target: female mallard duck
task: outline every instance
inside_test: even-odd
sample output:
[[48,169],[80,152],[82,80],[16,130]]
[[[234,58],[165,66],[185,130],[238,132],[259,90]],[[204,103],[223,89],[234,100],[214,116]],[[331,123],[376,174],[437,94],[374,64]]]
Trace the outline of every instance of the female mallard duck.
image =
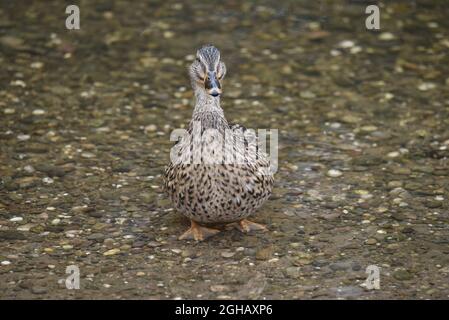
[[238,125],[229,125],[220,106],[221,84],[226,72],[225,64],[220,59],[220,51],[213,46],[207,45],[198,50],[196,59],[190,67],[189,72],[196,100],[192,118],[187,132],[173,148],[171,154],[171,162],[165,172],[165,189],[176,209],[191,220],[191,227],[178,239],[193,239],[199,241],[215,234],[220,231],[199,224],[210,224],[238,222],[237,227],[243,232],[254,230],[266,230],[265,226],[247,220],[246,218],[262,205],[272,193],[273,177],[269,169],[269,163],[267,155],[259,150],[255,133]]

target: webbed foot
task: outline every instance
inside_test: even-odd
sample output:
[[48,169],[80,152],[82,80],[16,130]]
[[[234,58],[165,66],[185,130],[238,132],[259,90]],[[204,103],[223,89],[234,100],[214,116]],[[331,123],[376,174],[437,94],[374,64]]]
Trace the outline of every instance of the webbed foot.
[[237,225],[237,229],[244,233],[247,233],[251,231],[268,231],[268,230],[265,225],[260,224],[253,222],[250,221],[246,219],[242,219],[244,220],[239,221]]
[[189,240],[202,241],[220,232],[220,230],[209,228],[202,226],[201,226],[197,223],[195,221],[191,220],[191,227],[178,238],[180,240]]

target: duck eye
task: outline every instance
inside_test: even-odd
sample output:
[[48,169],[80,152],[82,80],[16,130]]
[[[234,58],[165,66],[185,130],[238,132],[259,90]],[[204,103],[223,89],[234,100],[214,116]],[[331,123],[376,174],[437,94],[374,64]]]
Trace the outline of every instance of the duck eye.
[[197,73],[197,76],[200,81],[204,81],[205,79],[203,76]]

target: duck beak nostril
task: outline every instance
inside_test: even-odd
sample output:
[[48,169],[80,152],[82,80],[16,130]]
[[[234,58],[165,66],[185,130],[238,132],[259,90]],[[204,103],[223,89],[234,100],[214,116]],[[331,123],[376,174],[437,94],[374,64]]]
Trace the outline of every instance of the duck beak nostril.
[[209,94],[215,97],[219,95],[221,92],[221,86],[219,81],[217,78],[215,73],[213,72],[209,72],[205,82],[205,89],[207,90]]
[[207,93],[208,91],[208,94],[214,97],[216,97],[220,95],[221,93],[221,88],[218,86],[215,85],[211,87],[206,87]]

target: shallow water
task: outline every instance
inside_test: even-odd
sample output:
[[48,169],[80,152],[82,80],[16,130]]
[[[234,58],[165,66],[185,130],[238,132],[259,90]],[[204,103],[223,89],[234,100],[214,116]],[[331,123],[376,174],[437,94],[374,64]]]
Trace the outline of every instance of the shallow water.
[[[449,9],[445,1],[390,1],[381,8],[381,31],[366,31],[364,2],[260,1],[256,5],[239,1],[216,2],[192,1],[188,3],[164,1],[80,1],[81,30],[65,30],[65,7],[58,1],[37,1],[29,3],[2,3],[0,11],[0,151],[0,298],[105,298],[152,299],[195,298],[356,299],[449,298],[449,248],[449,79],[447,54],[449,47]],[[244,235],[231,229],[201,243],[180,242],[177,238],[188,226],[188,220],[173,211],[161,188],[161,175],[169,157],[171,130],[187,125],[192,111],[192,95],[186,70],[197,48],[206,43],[217,45],[228,68],[222,103],[228,120],[252,128],[279,128],[279,163],[274,194],[253,220],[266,224],[270,232]],[[64,283],[68,264],[81,268],[81,290],[67,290]],[[380,290],[367,290],[364,285],[368,265],[380,267]]]

